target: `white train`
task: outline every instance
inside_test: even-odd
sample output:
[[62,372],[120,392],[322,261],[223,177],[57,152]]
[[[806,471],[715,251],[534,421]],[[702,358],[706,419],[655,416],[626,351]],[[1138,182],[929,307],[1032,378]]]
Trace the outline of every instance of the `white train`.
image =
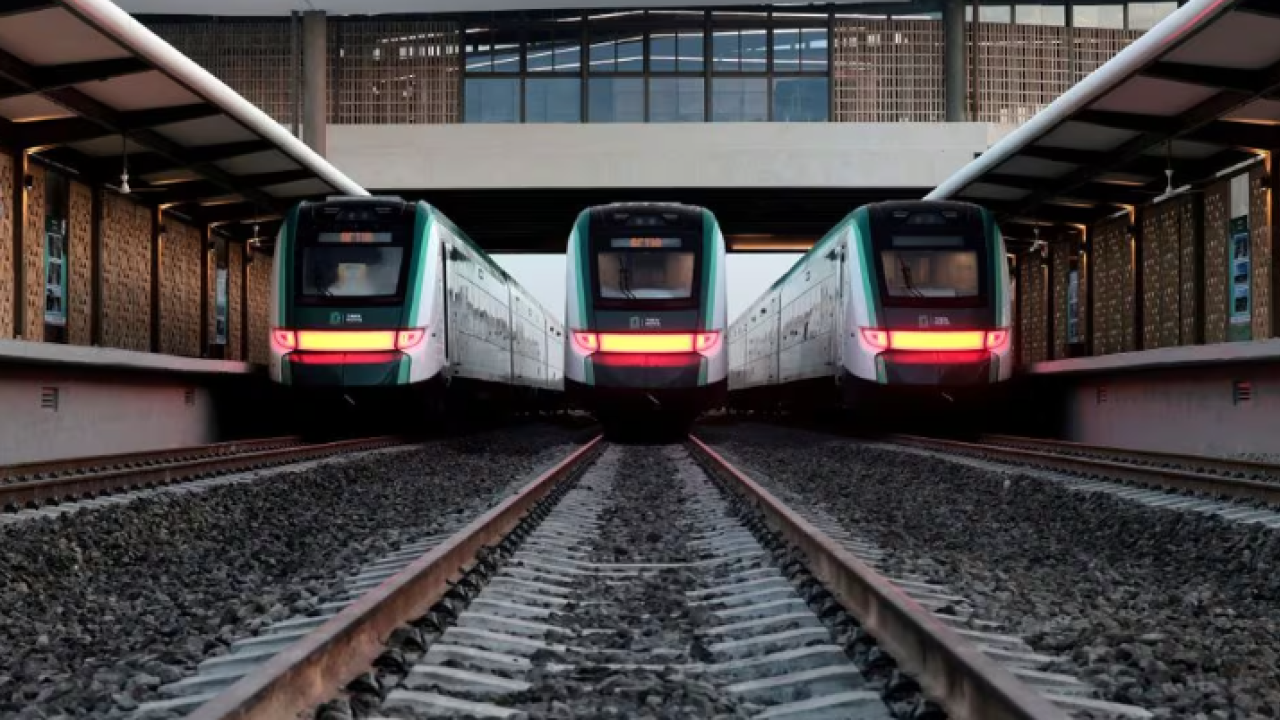
[[440,212],[426,203],[383,197],[341,197],[317,203],[303,202],[290,213],[277,237],[271,299],[271,379],[288,390],[292,399],[309,414],[321,407],[367,408],[377,413],[413,418],[443,411],[446,404],[465,410],[489,399],[527,410],[555,407],[563,390],[564,327]]
[[939,400],[964,406],[967,400],[983,401],[1012,374],[1012,296],[1003,238],[990,213],[977,205],[955,202],[896,201],[868,205],[855,210],[821,240],[729,327],[729,408],[735,410],[768,411],[838,407],[878,413],[903,408],[909,413],[924,408],[918,401]]

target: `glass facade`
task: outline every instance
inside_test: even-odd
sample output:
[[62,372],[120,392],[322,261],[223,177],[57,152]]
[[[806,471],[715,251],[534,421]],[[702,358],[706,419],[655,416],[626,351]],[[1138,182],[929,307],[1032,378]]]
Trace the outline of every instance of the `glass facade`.
[[470,123],[818,122],[830,119],[829,13],[653,10],[584,13],[492,14],[487,22],[467,23],[462,64],[465,69],[462,121]]

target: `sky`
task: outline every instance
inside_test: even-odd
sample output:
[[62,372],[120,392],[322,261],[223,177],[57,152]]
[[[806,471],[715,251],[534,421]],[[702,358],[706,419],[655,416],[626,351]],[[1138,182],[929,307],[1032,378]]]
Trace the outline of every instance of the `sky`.
[[[727,274],[728,316],[731,323],[779,277],[802,256],[798,253],[729,253],[727,257]],[[546,254],[492,254],[493,259],[510,274],[546,308],[562,321],[564,316],[566,281],[564,255]]]

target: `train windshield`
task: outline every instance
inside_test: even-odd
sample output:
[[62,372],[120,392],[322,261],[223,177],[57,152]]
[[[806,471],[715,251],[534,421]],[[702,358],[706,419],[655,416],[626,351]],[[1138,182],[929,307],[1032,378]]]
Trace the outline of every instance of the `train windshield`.
[[301,297],[320,303],[327,299],[391,299],[401,295],[409,232],[401,218],[372,218],[353,223],[340,215],[335,218],[320,217],[300,228],[299,286]]
[[885,292],[889,298],[975,298],[981,294],[979,253],[958,236],[893,236],[889,248],[882,249],[880,253],[885,282]]
[[678,238],[612,238],[607,248],[602,248],[597,257],[600,298],[610,300],[681,300],[693,297],[696,259],[694,252],[684,249],[684,242]]

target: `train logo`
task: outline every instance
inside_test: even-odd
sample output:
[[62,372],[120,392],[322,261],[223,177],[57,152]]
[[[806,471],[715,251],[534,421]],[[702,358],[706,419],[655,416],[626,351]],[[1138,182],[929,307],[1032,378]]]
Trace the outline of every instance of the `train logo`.
[[635,330],[645,328],[661,328],[661,318],[643,318],[634,316],[629,319],[629,328]]

